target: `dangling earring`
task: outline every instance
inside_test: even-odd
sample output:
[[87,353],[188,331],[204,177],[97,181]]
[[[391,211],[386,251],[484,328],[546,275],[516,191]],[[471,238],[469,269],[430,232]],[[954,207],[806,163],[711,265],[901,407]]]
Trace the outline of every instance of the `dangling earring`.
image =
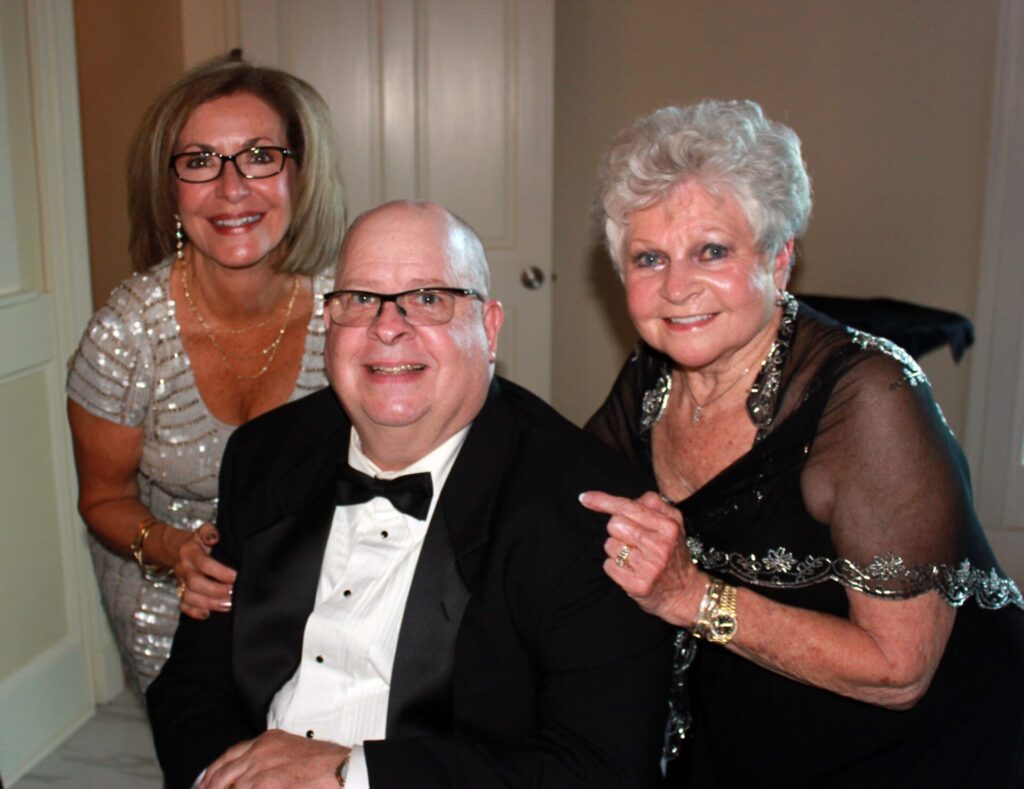
[[176,226],[175,230],[176,252],[176,260],[184,260],[184,253],[183,249],[184,243],[184,239],[183,226],[179,216],[175,213],[175,222]]
[[777,288],[777,295],[775,299],[775,306],[779,307],[785,305],[787,298],[787,292],[781,288]]

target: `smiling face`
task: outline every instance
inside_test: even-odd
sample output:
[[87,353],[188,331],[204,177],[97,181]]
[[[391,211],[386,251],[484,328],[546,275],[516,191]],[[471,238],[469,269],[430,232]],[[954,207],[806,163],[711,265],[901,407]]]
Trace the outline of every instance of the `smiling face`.
[[[383,469],[401,469],[424,456],[471,422],[482,407],[493,371],[493,359],[503,315],[500,302],[458,297],[452,321],[438,326],[412,326],[402,316],[393,302],[384,304],[381,314],[368,327],[341,327],[324,318],[328,329],[325,357],[330,382],[360,436],[364,452]],[[431,285],[483,289],[476,269],[465,261],[446,215],[438,207],[390,204],[362,218],[350,232],[334,287],[389,294]]]
[[629,311],[638,332],[649,345],[663,352],[684,368],[726,373],[759,362],[775,334],[776,292],[787,284],[792,241],[772,259],[767,261],[739,204],[730,194],[711,194],[697,181],[688,181],[676,187],[658,204],[630,214],[622,248],[622,266]]
[[[292,211],[291,197],[295,188],[296,164],[288,157],[284,170],[276,176],[260,179],[243,179],[232,163],[225,162],[221,175],[216,180],[198,184],[181,182],[171,172],[177,201],[177,210],[194,253],[225,267],[244,268],[275,259],[291,221]],[[217,98],[200,105],[189,117],[181,131],[174,152],[209,151],[230,155],[246,148],[261,145],[288,147],[284,121],[275,110],[263,100],[251,94],[241,93]]]

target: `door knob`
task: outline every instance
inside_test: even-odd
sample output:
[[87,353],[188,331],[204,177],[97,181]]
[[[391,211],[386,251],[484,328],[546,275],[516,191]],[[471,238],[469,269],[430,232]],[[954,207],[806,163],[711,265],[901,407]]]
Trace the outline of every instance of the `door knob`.
[[529,266],[522,271],[521,278],[521,282],[524,287],[531,290],[536,290],[543,286],[545,278],[544,272],[536,266]]

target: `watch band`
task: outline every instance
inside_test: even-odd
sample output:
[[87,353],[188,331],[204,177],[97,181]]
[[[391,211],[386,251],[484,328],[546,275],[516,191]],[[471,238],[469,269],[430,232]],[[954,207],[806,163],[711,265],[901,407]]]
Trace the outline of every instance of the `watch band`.
[[737,597],[737,589],[716,578],[712,578],[709,582],[699,608],[696,621],[691,630],[693,636],[718,644],[725,644],[732,640],[738,627],[738,621],[736,609]]

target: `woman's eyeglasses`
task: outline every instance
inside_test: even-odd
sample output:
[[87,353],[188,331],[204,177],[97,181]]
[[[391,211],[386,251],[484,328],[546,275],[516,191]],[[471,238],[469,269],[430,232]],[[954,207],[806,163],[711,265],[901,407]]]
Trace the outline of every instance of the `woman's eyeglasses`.
[[258,146],[241,150],[231,155],[227,155],[211,151],[198,151],[175,154],[170,157],[170,166],[179,180],[190,183],[203,183],[215,180],[222,174],[225,162],[231,162],[240,176],[247,179],[259,179],[273,177],[282,171],[288,158],[298,161],[298,152],[292,149],[275,146]]

